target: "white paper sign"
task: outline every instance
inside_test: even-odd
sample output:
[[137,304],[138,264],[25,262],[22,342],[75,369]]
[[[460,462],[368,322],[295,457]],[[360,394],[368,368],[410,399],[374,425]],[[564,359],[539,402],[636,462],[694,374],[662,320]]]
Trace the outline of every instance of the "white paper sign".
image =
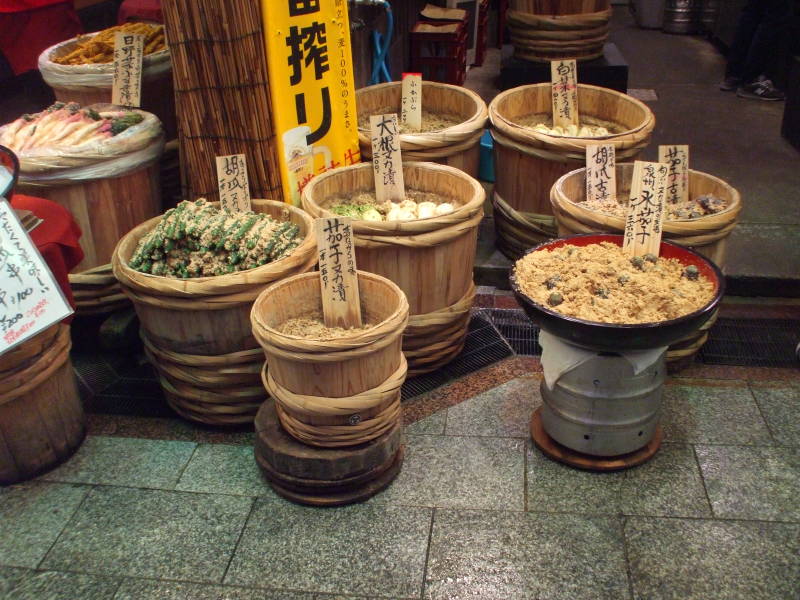
[[112,103],[123,106],[134,107],[141,107],[141,87],[142,65],[144,50],[144,35],[119,32],[115,33],[114,62],[114,71],[112,83]]
[[0,198],[0,354],[6,351],[73,313],[54,277],[31,240],[22,227],[9,203]]

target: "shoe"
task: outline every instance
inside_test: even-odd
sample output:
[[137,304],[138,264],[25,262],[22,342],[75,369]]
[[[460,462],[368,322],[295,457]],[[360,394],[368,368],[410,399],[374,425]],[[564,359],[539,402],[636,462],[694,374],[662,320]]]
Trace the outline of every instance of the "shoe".
[[777,89],[769,79],[761,77],[751,83],[739,87],[736,92],[737,96],[744,98],[771,101],[780,101],[785,99],[784,93]]
[[727,76],[719,85],[719,89],[723,91],[734,91],[739,87],[741,83],[741,78],[732,76]]

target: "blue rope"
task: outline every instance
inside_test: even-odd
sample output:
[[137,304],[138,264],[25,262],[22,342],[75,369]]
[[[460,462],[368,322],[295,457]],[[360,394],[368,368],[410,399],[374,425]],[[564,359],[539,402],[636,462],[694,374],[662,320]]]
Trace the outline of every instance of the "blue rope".
[[[393,26],[394,26],[393,15],[390,5],[388,1],[384,4],[386,11],[387,24],[385,37],[377,31],[372,32],[374,48],[372,73],[369,81],[369,85],[380,83],[383,81],[388,82],[392,80],[387,65],[387,57],[392,38]],[[382,40],[385,40],[382,45]]]

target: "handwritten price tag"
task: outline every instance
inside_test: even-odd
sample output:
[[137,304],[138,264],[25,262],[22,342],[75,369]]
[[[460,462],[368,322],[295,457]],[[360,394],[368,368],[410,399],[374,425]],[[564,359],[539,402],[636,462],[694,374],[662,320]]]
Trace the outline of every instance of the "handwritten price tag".
[[118,31],[115,35],[114,58],[114,72],[112,84],[112,103],[123,106],[134,107],[141,107],[141,87],[142,65],[144,46],[144,36],[140,34],[131,34]]
[[25,232],[8,202],[0,198],[0,354],[8,350],[73,313],[58,284],[33,243]]
[[378,202],[393,201],[399,202],[405,199],[402,163],[396,114],[370,116],[370,124],[376,196]]
[[685,202],[689,200],[689,145],[659,145],[658,162],[667,164],[669,168],[667,178],[667,202],[672,203]]
[[629,210],[627,214],[623,248],[629,256],[640,256],[649,253],[658,256],[660,247],[666,194],[666,185],[668,168],[666,164],[640,161],[635,161],[631,186]]
[[352,221],[349,217],[335,217],[315,219],[315,233],[318,245],[320,281],[322,294],[322,303],[325,325],[329,327],[362,327],[360,297],[353,242]]
[[577,70],[576,60],[562,60],[560,61],[551,61],[551,83],[553,118],[553,126],[566,127],[570,125],[579,126],[578,105]]
[[245,154],[236,154],[216,157],[216,164],[219,194],[221,208],[229,212],[251,211],[251,202]]
[[419,131],[422,126],[422,77],[421,73],[403,73],[402,77],[401,92],[401,123],[407,127],[414,130]]
[[598,201],[603,202],[616,199],[616,188],[615,149],[613,145],[587,145],[586,150],[586,201]]

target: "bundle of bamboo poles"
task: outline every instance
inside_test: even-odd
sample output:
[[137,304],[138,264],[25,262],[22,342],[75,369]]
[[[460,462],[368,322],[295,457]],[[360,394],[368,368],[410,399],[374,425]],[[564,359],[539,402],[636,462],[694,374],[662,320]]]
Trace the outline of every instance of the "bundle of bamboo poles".
[[259,198],[281,198],[280,172],[271,111],[264,35],[259,3],[251,0],[163,0],[162,7],[172,59],[185,197],[191,199],[202,197],[217,199],[215,156],[242,153],[246,154],[251,196]]

